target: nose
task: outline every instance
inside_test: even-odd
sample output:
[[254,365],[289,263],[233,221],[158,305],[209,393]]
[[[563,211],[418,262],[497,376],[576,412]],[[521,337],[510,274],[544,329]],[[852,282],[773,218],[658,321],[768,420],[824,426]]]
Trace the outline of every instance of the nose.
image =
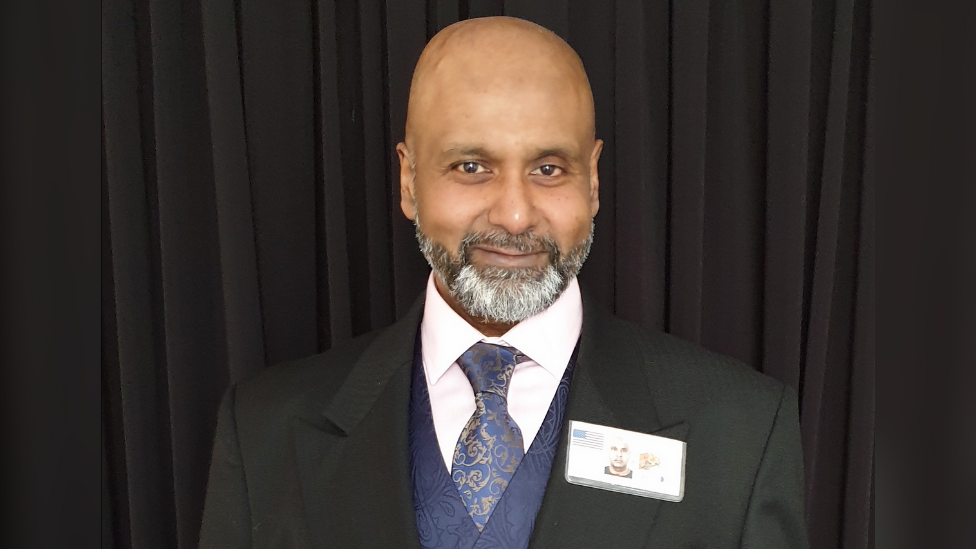
[[537,213],[532,195],[531,182],[523,174],[515,172],[506,172],[496,182],[496,195],[488,214],[488,220],[492,225],[500,227],[514,235],[522,234],[535,227],[537,220]]

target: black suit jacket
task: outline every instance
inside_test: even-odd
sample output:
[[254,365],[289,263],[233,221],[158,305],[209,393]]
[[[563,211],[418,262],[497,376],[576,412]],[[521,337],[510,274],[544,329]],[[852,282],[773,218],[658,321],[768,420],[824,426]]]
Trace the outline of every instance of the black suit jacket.
[[[638,328],[599,309],[584,294],[584,325],[560,443],[529,547],[538,548],[804,547],[802,464],[795,392],[745,366],[664,334],[644,335]],[[408,408],[414,343],[422,312],[422,297],[405,318],[382,332],[367,335],[316,356],[273,367],[229,390],[220,410],[201,536],[201,547],[301,547],[420,548],[413,510],[408,451]],[[680,439],[688,442],[684,501],[673,503],[574,485],[565,481],[566,426],[573,419]]]

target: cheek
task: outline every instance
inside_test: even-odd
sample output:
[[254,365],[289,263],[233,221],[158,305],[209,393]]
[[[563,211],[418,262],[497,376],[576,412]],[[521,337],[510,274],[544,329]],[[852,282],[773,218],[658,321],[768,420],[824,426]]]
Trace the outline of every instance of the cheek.
[[548,204],[546,216],[551,227],[552,236],[556,239],[562,249],[566,250],[577,245],[589,235],[592,219],[590,215],[589,200],[576,195],[572,195],[553,200]]
[[427,236],[436,240],[453,250],[463,237],[471,228],[480,211],[479,202],[476,197],[464,196],[464,193],[458,193],[456,186],[441,185],[434,182],[427,185],[417,185],[417,205],[421,226]]

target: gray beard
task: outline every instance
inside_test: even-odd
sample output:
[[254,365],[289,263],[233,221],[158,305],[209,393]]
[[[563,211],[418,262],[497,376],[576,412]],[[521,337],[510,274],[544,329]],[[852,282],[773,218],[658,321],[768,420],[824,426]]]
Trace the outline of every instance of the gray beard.
[[[581,268],[590,250],[593,239],[593,223],[587,238],[564,255],[560,253],[554,240],[529,233],[515,235],[505,232],[483,233],[470,233],[464,237],[456,253],[452,255],[445,247],[431,240],[420,230],[419,217],[415,221],[416,235],[422,253],[434,272],[443,282],[454,299],[470,316],[498,323],[514,324],[541,313],[554,303]],[[470,261],[470,249],[477,244],[523,252],[542,249],[548,253],[549,261],[544,267],[528,268],[475,267]]]

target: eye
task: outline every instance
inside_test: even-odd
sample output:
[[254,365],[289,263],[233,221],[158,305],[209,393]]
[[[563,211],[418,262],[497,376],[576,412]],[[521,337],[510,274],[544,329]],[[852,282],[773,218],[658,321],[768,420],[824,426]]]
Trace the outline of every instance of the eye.
[[555,165],[548,164],[539,167],[531,173],[537,175],[541,175],[547,177],[552,177],[560,175],[563,173],[563,169]]
[[488,170],[484,166],[477,162],[471,161],[467,161],[459,164],[454,168],[466,174],[475,174],[486,173]]

